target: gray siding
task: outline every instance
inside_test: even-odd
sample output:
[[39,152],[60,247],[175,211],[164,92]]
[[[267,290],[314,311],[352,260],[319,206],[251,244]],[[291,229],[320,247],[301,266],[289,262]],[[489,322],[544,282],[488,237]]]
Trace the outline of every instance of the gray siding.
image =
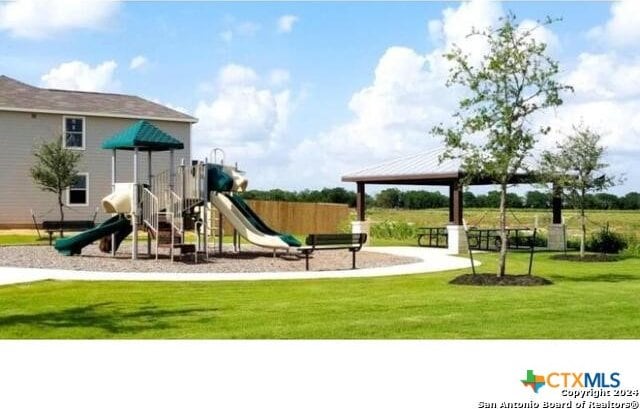
[[[4,112],[0,110],[0,227],[11,225],[26,225],[31,223],[30,209],[47,219],[55,220],[58,216],[57,207],[57,199],[53,193],[41,191],[33,182],[28,170],[34,162],[33,147],[43,141],[49,141],[62,134],[63,115],[38,114],[33,117],[31,113]],[[106,139],[135,122],[135,120],[86,116],[86,145],[79,171],[89,173],[89,202],[87,206],[65,207],[65,219],[87,219],[92,217],[98,207],[98,221],[104,220],[107,216],[100,207],[101,199],[111,192],[111,151],[102,149],[101,144]],[[149,121],[156,126],[183,142],[186,149],[174,152],[177,165],[183,157],[187,163],[190,159],[190,124],[181,122]],[[133,152],[125,151],[117,151],[117,182],[133,182]],[[169,152],[159,152],[153,154],[153,174],[169,168]],[[147,181],[147,153],[140,153],[139,176],[141,182]]]

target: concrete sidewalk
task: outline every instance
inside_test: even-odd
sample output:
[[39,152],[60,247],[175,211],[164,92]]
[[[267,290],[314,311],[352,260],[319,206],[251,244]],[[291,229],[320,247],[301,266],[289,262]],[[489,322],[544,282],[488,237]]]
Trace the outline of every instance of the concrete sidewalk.
[[409,257],[419,258],[421,262],[393,266],[348,270],[319,271],[275,272],[243,273],[166,273],[158,272],[154,273],[144,272],[99,272],[53,269],[45,269],[10,267],[0,267],[0,285],[23,283],[46,280],[119,281],[244,281],[267,280],[303,279],[370,277],[401,275],[437,272],[471,267],[468,258],[446,255],[446,249],[440,249],[416,247],[367,247],[364,251],[374,252]]

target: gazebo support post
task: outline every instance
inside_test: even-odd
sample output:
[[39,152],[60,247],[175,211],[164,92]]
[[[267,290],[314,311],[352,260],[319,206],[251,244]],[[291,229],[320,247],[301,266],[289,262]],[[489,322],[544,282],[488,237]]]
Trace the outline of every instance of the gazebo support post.
[[366,198],[365,193],[365,186],[364,182],[357,182],[357,193],[356,200],[357,220],[360,221],[365,221],[365,212],[366,208],[365,199]]
[[448,254],[466,254],[468,247],[463,224],[463,186],[459,179],[449,184],[449,223],[447,227],[447,232]]
[[366,205],[365,201],[366,197],[365,188],[365,182],[357,182],[356,205],[357,220],[352,222],[352,233],[356,234],[359,233],[367,233],[367,239],[364,245],[368,244],[370,236],[370,225],[366,218]]
[[552,190],[552,223],[549,227],[548,232],[548,249],[555,251],[563,251],[566,247],[565,227],[562,218],[562,188],[554,183]]

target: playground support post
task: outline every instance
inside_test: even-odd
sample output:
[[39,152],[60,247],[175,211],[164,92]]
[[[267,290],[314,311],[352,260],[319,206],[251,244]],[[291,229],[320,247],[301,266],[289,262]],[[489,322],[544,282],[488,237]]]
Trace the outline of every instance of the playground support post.
[[174,190],[175,182],[175,175],[174,164],[175,160],[174,155],[174,151],[172,148],[169,152],[169,187],[172,192]]
[[[147,160],[148,158],[148,180],[149,188],[152,192],[153,187],[152,178],[153,178],[152,173],[152,154],[151,150],[149,150]],[[148,231],[148,228],[147,231],[147,254],[150,259],[151,257],[151,236]]]
[[133,169],[133,182],[134,188],[133,195],[132,218],[131,222],[132,224],[132,259],[136,261],[138,254],[138,241],[137,220],[139,203],[138,202],[138,147],[134,148]]
[[205,260],[208,260],[208,240],[209,228],[208,230],[209,222],[208,217],[209,219],[208,211],[209,211],[207,198],[208,192],[208,160],[206,157],[204,163],[200,167],[203,173],[202,178],[201,196],[203,204],[202,207],[203,211],[202,212],[203,216],[204,246]]
[[219,212],[218,215],[218,251],[220,255],[222,253],[223,245],[223,216],[221,212]]
[[[116,174],[116,166],[117,160],[116,153],[116,149],[113,149],[112,152],[111,165],[112,163],[111,175],[112,193],[115,192]],[[115,244],[115,233],[111,235],[111,253],[112,257],[115,257],[116,253]]]

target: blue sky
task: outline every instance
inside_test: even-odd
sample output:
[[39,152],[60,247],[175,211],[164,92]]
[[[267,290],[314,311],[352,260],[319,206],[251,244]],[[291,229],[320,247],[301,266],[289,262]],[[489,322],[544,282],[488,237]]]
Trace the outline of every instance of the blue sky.
[[464,46],[470,27],[492,25],[509,9],[526,22],[550,16],[563,18],[540,34],[562,66],[562,79],[576,87],[576,93],[567,97],[565,106],[539,120],[553,124],[555,133],[541,142],[540,147],[548,147],[580,119],[604,133],[613,172],[627,174],[627,183],[612,190],[618,193],[640,189],[640,174],[635,165],[640,143],[640,59],[636,57],[640,38],[640,7],[630,0],[619,3],[595,2],[425,2],[327,3],[92,2],[91,8],[75,0],[44,2],[34,0],[0,4],[0,73],[40,86],[116,92],[139,95],[188,112],[201,120],[193,129],[193,158],[202,158],[214,147],[223,147],[229,159],[247,170],[253,188],[315,188],[340,185],[340,174],[384,160],[441,144],[427,133],[433,125],[449,119],[460,92],[445,88],[446,70],[440,54],[454,43]]

